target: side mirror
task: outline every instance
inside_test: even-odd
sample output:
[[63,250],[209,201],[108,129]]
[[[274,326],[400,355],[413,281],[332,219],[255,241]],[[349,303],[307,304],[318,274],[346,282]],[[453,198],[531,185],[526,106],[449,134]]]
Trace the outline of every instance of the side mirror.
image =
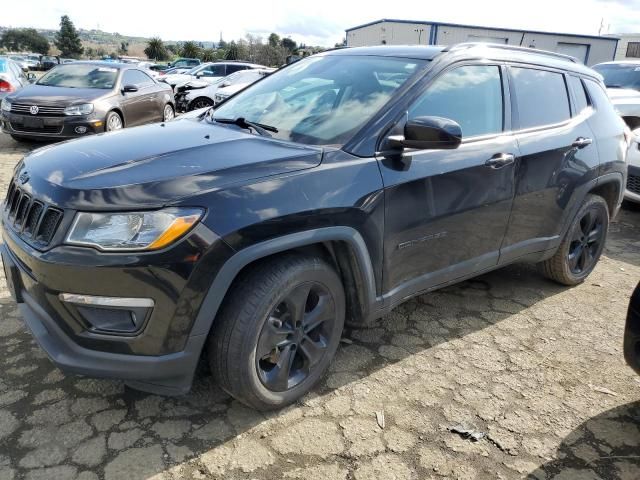
[[37,78],[37,76],[33,73],[28,73],[27,76],[27,80],[30,82],[34,82]]
[[423,150],[432,149],[455,149],[462,143],[462,130],[460,125],[456,122],[446,118],[425,116],[414,118],[408,121],[404,128],[404,135],[395,135],[388,138],[390,145],[394,147],[419,149]]
[[131,93],[136,92],[138,91],[138,87],[134,85],[126,85],[122,88],[122,92],[125,93]]
[[231,85],[232,84],[228,81],[227,81],[220,83],[220,87],[227,87]]

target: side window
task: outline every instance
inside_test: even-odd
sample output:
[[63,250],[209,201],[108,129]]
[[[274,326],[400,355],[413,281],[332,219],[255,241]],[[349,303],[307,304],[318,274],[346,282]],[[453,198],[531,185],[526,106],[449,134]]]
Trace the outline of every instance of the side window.
[[574,116],[580,113],[584,110],[589,107],[589,100],[586,94],[582,81],[578,77],[568,76],[569,83],[573,92],[576,103],[576,112],[574,112]]
[[514,86],[517,103],[520,125],[523,129],[548,125],[564,122],[570,118],[570,111],[568,94],[563,74],[527,68],[512,68],[511,71],[514,82]]
[[455,121],[461,125],[463,137],[500,133],[503,129],[503,97],[501,76],[499,67],[475,65],[460,67],[447,72],[438,78],[414,104],[409,108],[409,119],[421,116],[435,116],[447,118]]
[[122,85],[135,85],[139,87],[145,87],[150,85],[154,83],[152,79],[146,74],[138,70],[132,69],[124,71]]
[[209,73],[210,71],[210,76],[222,77],[227,75],[226,74],[225,69],[225,65],[223,64],[215,64],[208,67]]
[[227,75],[235,72],[238,71],[247,69],[247,67],[243,65],[227,65]]

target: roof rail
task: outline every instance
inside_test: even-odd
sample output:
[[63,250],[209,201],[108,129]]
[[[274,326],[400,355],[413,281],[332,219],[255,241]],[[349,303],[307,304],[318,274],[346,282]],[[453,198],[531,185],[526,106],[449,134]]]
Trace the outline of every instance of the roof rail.
[[543,55],[575,63],[581,63],[576,57],[549,51],[504,44],[496,44],[480,42],[466,42],[457,44],[447,47],[444,51],[454,51],[469,48],[482,46],[482,47],[532,53],[540,55]]

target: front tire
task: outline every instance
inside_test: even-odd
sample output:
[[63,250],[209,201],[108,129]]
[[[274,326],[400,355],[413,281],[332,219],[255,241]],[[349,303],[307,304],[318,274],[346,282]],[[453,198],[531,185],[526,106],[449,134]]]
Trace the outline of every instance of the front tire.
[[117,112],[113,111],[109,112],[105,120],[105,131],[108,132],[120,130],[124,127],[123,123],[122,118]]
[[602,197],[590,194],[586,198],[554,256],[541,263],[542,272],[547,277],[563,285],[572,286],[582,283],[594,269],[603,251],[609,227],[609,212],[607,203]]
[[163,111],[163,122],[168,122],[174,119],[175,117],[175,112],[173,106],[169,103],[167,103],[164,108]]
[[293,402],[311,390],[324,374],[338,347],[343,330],[345,313],[345,297],[341,280],[333,268],[321,258],[289,254],[268,260],[242,274],[234,283],[216,320],[208,341],[209,360],[213,376],[221,387],[237,399],[249,406],[259,410],[268,410],[280,408]]
[[191,111],[214,106],[214,101],[206,97],[198,97],[191,102],[188,108],[189,111]]

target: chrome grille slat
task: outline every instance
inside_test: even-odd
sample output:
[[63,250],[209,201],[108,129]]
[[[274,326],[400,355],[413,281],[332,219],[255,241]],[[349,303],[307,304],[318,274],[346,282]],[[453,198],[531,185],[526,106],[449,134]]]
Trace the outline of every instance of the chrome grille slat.
[[[64,111],[65,107],[51,106],[45,106],[37,105],[38,109],[38,113],[33,116],[53,115],[56,116],[60,116],[64,115]],[[11,113],[17,113],[33,115],[30,111],[31,107],[36,106],[36,105],[21,104],[17,104],[13,103],[11,109]]]

